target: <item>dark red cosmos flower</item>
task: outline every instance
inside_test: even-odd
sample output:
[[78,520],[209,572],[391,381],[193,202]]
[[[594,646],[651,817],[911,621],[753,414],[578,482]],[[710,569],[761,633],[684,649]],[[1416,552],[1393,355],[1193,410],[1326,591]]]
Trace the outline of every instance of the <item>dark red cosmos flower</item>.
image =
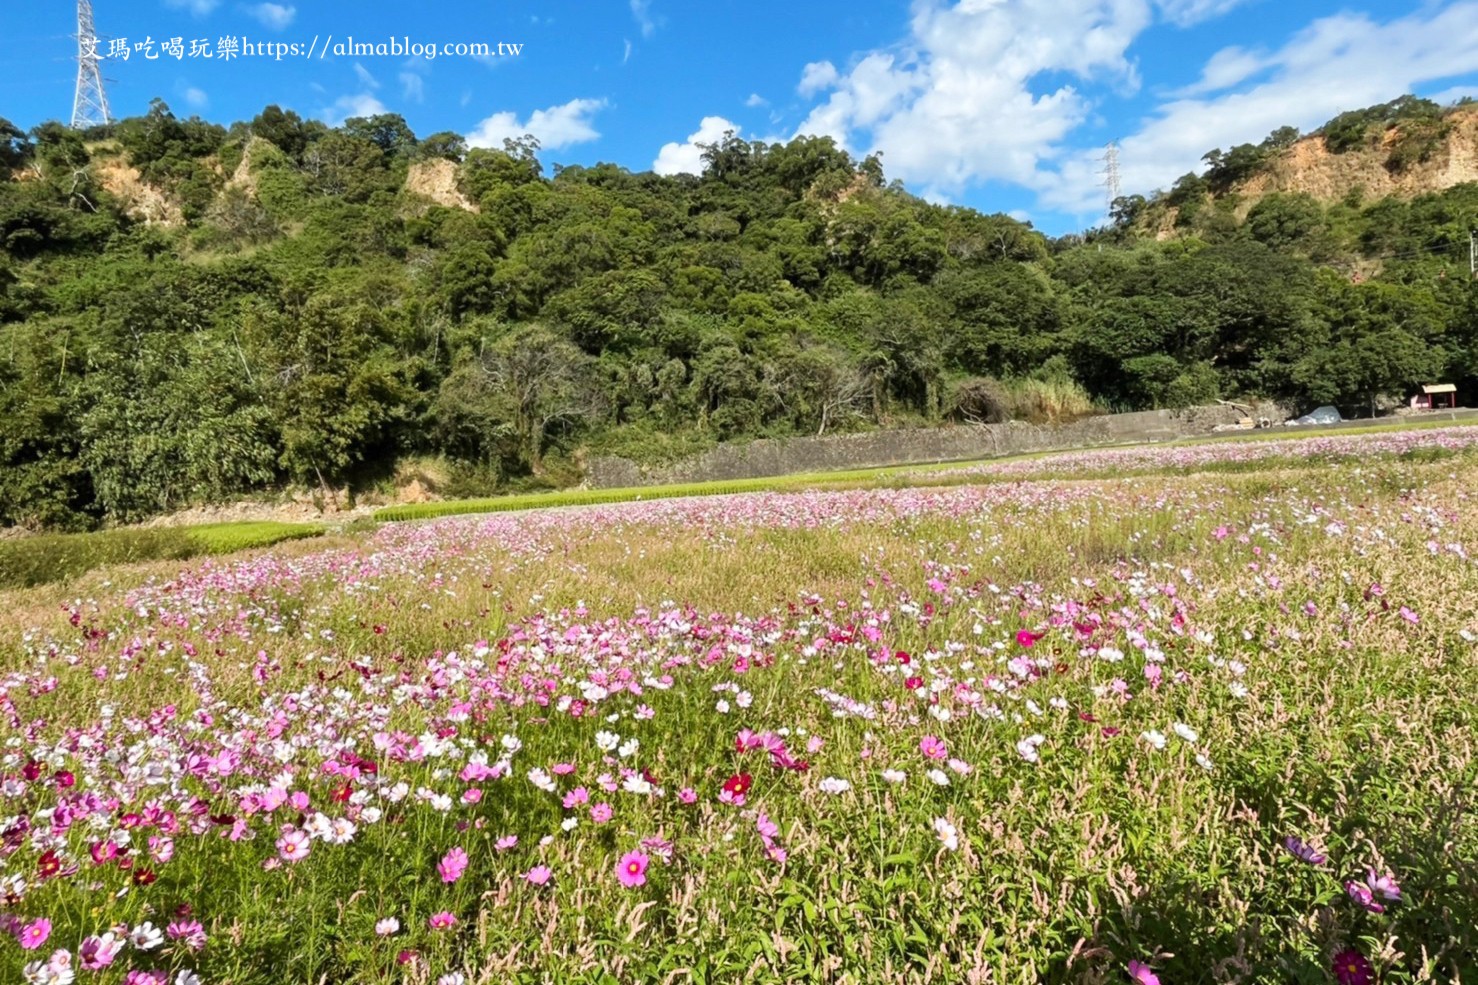
[[1357,951],[1350,948],[1336,955],[1333,960],[1333,971],[1340,985],[1370,985],[1374,980],[1374,970],[1368,959]]
[[54,850],[47,850],[38,858],[38,875],[43,880],[54,877],[60,873],[63,867],[61,859]]
[[132,875],[132,881],[135,886],[146,886],[155,882],[157,877],[153,871],[146,868],[141,868],[134,871]]
[[352,794],[352,788],[349,783],[345,783],[342,787],[337,789],[332,793],[331,798],[334,802],[341,803],[347,802]]
[[906,666],[911,663],[911,655],[905,651],[899,650],[894,653],[895,660],[899,663]]
[[916,690],[921,687],[923,683],[922,678],[915,676],[906,679],[905,686],[910,690]]
[[1101,734],[1106,738],[1111,738],[1120,734],[1121,730],[1116,727],[1105,727],[1101,729]]
[[42,764],[35,760],[29,760],[23,768],[23,776],[28,781],[34,781],[42,774],[43,768]]
[[1095,715],[1087,712],[1079,712],[1078,716],[1082,721],[1090,723],[1096,723],[1098,720]]
[[747,773],[742,773],[730,777],[723,785],[723,789],[733,796],[745,795],[752,786],[752,776]]

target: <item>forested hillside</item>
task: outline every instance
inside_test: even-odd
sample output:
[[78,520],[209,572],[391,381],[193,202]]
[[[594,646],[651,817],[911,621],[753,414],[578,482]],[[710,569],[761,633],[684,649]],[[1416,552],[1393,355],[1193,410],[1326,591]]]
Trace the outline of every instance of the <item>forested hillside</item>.
[[[543,169],[530,141],[471,151],[455,133],[417,138],[398,115],[353,119],[334,129],[275,108],[229,128],[174,115],[159,101],[147,116],[81,135],[52,122],[26,134],[0,119],[0,523],[84,527],[286,484],[326,487],[373,484],[410,456],[440,458],[457,493],[576,483],[583,454],[606,451],[649,460],[689,453],[718,441],[883,426],[1184,405],[1247,394],[1358,408],[1438,377],[1472,386],[1478,373],[1478,288],[1468,276],[1468,230],[1478,223],[1478,184],[1377,199],[1353,183],[1334,198],[1245,186],[1298,143],[1295,131],[1216,156],[1161,197],[1119,200],[1112,227],[1054,241],[1009,217],[929,204],[886,182],[881,159],[854,160],[825,138],[769,146],[731,138],[708,150],[704,176],[667,178],[608,165]],[[1457,112],[1400,101],[1332,124],[1317,140],[1402,170],[1446,152]]]

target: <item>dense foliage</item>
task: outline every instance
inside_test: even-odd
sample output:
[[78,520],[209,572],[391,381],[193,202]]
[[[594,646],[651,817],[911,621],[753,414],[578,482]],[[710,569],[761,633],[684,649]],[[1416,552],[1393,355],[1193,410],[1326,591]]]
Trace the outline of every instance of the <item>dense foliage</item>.
[[[1470,381],[1477,370],[1478,293],[1457,261],[1478,206],[1478,185],[1407,201],[1321,203],[1301,196],[1268,196],[1241,222],[1227,182],[1297,135],[1278,131],[1262,148],[1208,157],[1211,170],[1175,186],[1183,236],[1161,243],[1134,221],[1153,202],[1120,200],[1112,227],[1054,241],[1012,218],[927,203],[886,182],[879,158],[858,162],[825,138],[769,146],[729,137],[707,150],[704,176],[662,177],[606,165],[544,169],[531,139],[471,151],[455,133],[418,138],[397,115],[355,118],[334,129],[273,107],[232,128],[177,118],[159,101],[146,116],[80,135],[52,122],[24,133],[0,119],[0,522],[78,527],[141,516],[285,482],[335,489],[380,480],[409,455],[444,458],[463,492],[568,484],[588,452],[652,459],[682,455],[723,440],[1076,409],[1175,406],[1249,393],[1356,408],[1435,377]],[[130,168],[173,209],[168,223],[144,222],[115,179]],[[434,203],[416,191],[438,169],[450,171],[469,209]]]

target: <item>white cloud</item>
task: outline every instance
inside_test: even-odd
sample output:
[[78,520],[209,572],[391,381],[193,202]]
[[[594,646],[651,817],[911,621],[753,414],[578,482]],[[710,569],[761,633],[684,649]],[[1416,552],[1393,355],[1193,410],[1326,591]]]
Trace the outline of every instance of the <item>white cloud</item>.
[[686,174],[700,175],[704,169],[701,144],[713,144],[722,139],[726,131],[739,131],[740,127],[725,118],[718,116],[703,117],[698,130],[692,134],[683,143],[669,142],[661,148],[653,166],[654,172],[664,175]]
[[625,39],[622,64],[626,64],[629,60],[633,51],[633,46],[631,41]]
[[745,102],[745,106],[749,108],[760,108],[768,105],[768,100],[757,93],[751,93]]
[[319,115],[324,122],[331,126],[338,127],[347,119],[355,117],[367,117],[388,112],[387,107],[371,94],[367,93],[340,96],[331,106],[322,110]]
[[[1262,80],[1233,92],[1213,78],[1217,69],[1237,64],[1242,55],[1220,52],[1209,61],[1201,83],[1191,89],[1206,95],[1173,94],[1120,143],[1125,192],[1145,193],[1169,187],[1179,175],[1201,168],[1201,155],[1214,148],[1259,141],[1279,126],[1292,125],[1309,131],[1342,112],[1387,101],[1398,95],[1473,72],[1473,52],[1478,49],[1478,0],[1461,0],[1382,22],[1362,14],[1340,14],[1316,20],[1277,50],[1259,57]],[[1102,208],[1097,175],[1099,151],[1085,151],[1040,174],[1037,184],[1043,203],[1071,213]],[[1247,77],[1240,69],[1227,75]],[[1448,91],[1461,94],[1461,86]]]
[[221,0],[165,0],[166,6],[176,9],[185,9],[195,16],[205,16],[212,12],[219,4]]
[[373,74],[359,62],[353,63],[353,69],[360,84],[370,89],[378,89],[380,84]]
[[1239,47],[1234,46],[1220,50],[1209,59],[1202,71],[1201,78],[1195,83],[1178,91],[1179,96],[1195,96],[1224,90],[1237,86],[1267,68],[1271,64],[1267,55],[1247,51]]
[[1188,26],[1218,17],[1247,2],[1247,0],[1156,0],[1156,5],[1167,19],[1180,26]]
[[425,82],[422,76],[412,71],[402,71],[399,75],[399,80],[401,84],[403,97],[408,101],[419,103],[424,102],[425,92]]
[[269,28],[276,30],[282,30],[289,26],[295,18],[297,12],[295,7],[271,2],[263,2],[246,8],[248,13]]
[[593,116],[608,105],[605,99],[575,99],[565,104],[535,111],[524,121],[520,121],[514,112],[506,111],[485,118],[467,137],[470,146],[500,148],[505,139],[516,139],[530,133],[538,139],[543,149],[554,150],[599,139],[600,135],[593,125]]
[[630,0],[630,9],[641,30],[643,37],[650,38],[656,31],[659,25],[658,21],[651,12],[652,0]]
[[829,61],[821,61],[807,64],[803,70],[802,77],[797,90],[802,97],[809,97],[821,91],[832,88],[838,81],[840,77],[834,65]]
[[183,94],[186,102],[191,107],[197,109],[207,108],[209,101],[207,93],[196,87],[189,87],[184,90]]
[[1055,156],[1062,141],[1089,116],[1091,104],[1075,84],[1060,80],[1044,92],[1033,91],[1033,83],[1046,73],[1132,88],[1136,83],[1135,69],[1126,54],[1129,44],[1155,19],[1149,0],[958,0],[917,0],[908,39],[898,45],[864,54],[844,74],[825,61],[805,67],[799,89],[802,94],[830,91],[826,101],[815,107],[797,132],[832,136],[851,150],[882,150],[889,173],[931,193],[956,194],[972,183],[993,179],[1030,184],[1040,166]]

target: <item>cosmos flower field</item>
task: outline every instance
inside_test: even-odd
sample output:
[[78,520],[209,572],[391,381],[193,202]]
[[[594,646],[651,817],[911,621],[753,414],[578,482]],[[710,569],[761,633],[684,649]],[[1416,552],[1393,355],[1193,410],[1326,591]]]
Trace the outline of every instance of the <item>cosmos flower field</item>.
[[938,488],[749,495],[439,520],[217,560],[97,572],[71,584],[0,595],[0,980],[40,983],[963,982],[1442,982],[1478,979],[1478,732],[1478,429],[1443,429],[1345,446],[1340,455],[1235,472],[1197,471],[1222,459],[1136,452],[1132,477],[1035,478]]

